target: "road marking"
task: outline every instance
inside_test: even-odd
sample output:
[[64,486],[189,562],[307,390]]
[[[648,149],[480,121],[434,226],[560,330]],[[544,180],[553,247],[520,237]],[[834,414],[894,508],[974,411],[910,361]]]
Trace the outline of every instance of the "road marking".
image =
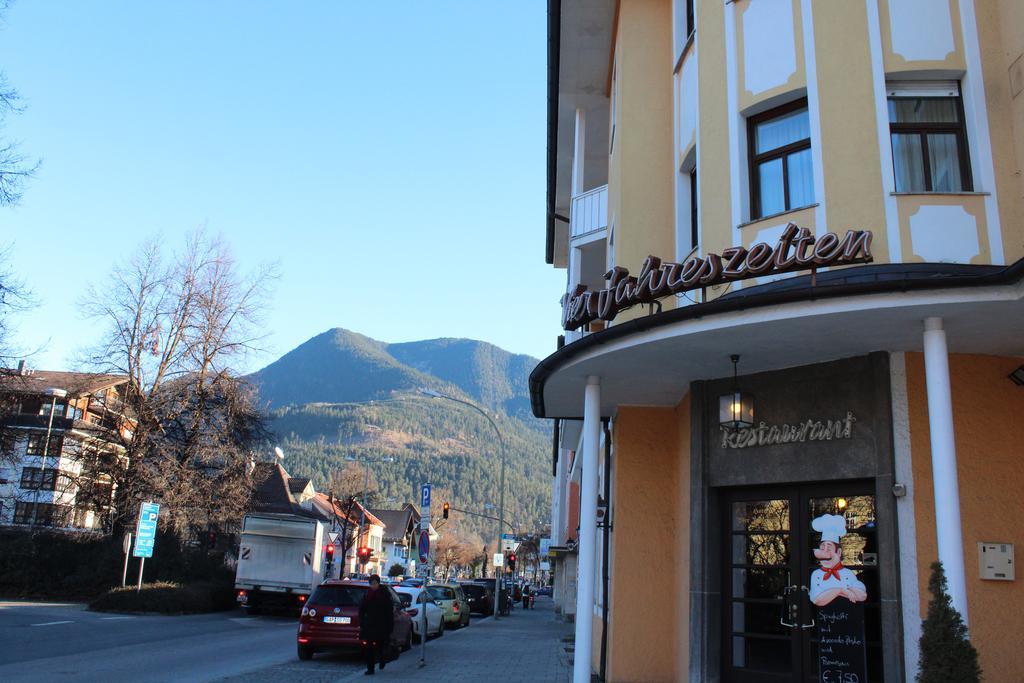
[[102,620],[117,620],[134,619],[136,616],[112,616],[110,617],[105,617],[99,618]]
[[70,620],[63,620],[61,621],[56,621],[40,623],[35,624],[31,624],[31,626],[46,626],[64,624],[75,623]]

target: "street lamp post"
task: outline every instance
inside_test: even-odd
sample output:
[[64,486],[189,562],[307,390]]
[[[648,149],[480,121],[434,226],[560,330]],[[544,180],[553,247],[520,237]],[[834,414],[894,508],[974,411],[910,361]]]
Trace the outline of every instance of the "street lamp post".
[[[57,388],[47,389],[46,394],[52,398],[49,414],[48,425],[41,460],[40,475],[38,484],[35,488],[35,501],[32,518],[31,527],[34,527],[39,515],[39,498],[41,489],[44,484],[49,445],[51,437],[56,402],[58,398],[65,398],[68,391]],[[56,496],[56,488],[57,474],[55,471],[54,480],[55,484],[54,491],[54,499]],[[51,509],[51,524],[52,522],[52,508]]]
[[[499,511],[497,523],[496,539],[497,541],[496,552],[500,553],[502,545],[502,533],[505,522],[504,515],[505,480],[506,460],[506,451],[503,437],[494,420],[481,408],[473,403],[429,389],[421,388],[419,393],[435,398],[441,398],[453,401],[471,407],[485,417],[497,435],[500,446],[501,468],[500,466]],[[505,568],[494,567],[496,580],[495,587],[495,600],[500,601],[502,586],[502,574]],[[493,616],[496,621],[499,617],[497,604]]]

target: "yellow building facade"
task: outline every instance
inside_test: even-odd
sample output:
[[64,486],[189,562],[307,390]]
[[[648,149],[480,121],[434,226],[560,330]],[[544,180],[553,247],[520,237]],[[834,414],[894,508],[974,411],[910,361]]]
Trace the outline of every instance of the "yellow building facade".
[[[1024,543],[1024,475],[1015,418],[1024,404],[1024,2],[1013,0],[549,0],[547,262],[566,271],[560,346],[530,376],[534,414],[557,421],[551,542],[576,575],[555,598],[576,623],[575,680],[644,681],[793,681],[820,680],[915,680],[932,562],[942,561],[954,606],[967,624],[987,681],[1024,681],[1024,650],[1014,642],[1024,620],[1024,577],[1013,574],[1014,549]],[[839,620],[852,627],[833,652],[827,625]]]

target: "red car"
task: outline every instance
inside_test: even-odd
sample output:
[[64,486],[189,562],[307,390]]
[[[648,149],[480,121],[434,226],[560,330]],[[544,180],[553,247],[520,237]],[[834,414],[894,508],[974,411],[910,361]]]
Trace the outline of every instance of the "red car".
[[[368,583],[364,581],[342,580],[333,579],[324,582],[314,591],[302,609],[297,636],[298,659],[309,660],[317,652],[326,650],[355,649],[360,647],[359,632],[359,607],[368,588]],[[392,643],[403,651],[410,649],[412,644],[412,629],[411,618],[404,608],[400,599],[389,586],[381,585],[380,589],[388,592],[394,607],[394,628],[392,632]]]

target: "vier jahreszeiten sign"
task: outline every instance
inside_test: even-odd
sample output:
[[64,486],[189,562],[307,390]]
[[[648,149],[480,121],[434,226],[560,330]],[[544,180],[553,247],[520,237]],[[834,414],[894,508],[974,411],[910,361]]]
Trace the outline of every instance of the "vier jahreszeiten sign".
[[626,268],[617,266],[605,273],[606,287],[593,292],[584,285],[579,285],[563,298],[562,324],[565,330],[574,330],[596,320],[612,321],[620,311],[637,304],[648,304],[668,296],[702,288],[755,277],[832,266],[869,263],[873,260],[870,250],[872,235],[870,231],[850,230],[841,238],[831,231],[816,238],[809,230],[790,223],[774,245],[759,242],[748,248],[737,246],[724,249],[721,254],[710,253],[686,259],[683,263],[665,262],[652,255],[644,260],[638,275],[632,276]]

